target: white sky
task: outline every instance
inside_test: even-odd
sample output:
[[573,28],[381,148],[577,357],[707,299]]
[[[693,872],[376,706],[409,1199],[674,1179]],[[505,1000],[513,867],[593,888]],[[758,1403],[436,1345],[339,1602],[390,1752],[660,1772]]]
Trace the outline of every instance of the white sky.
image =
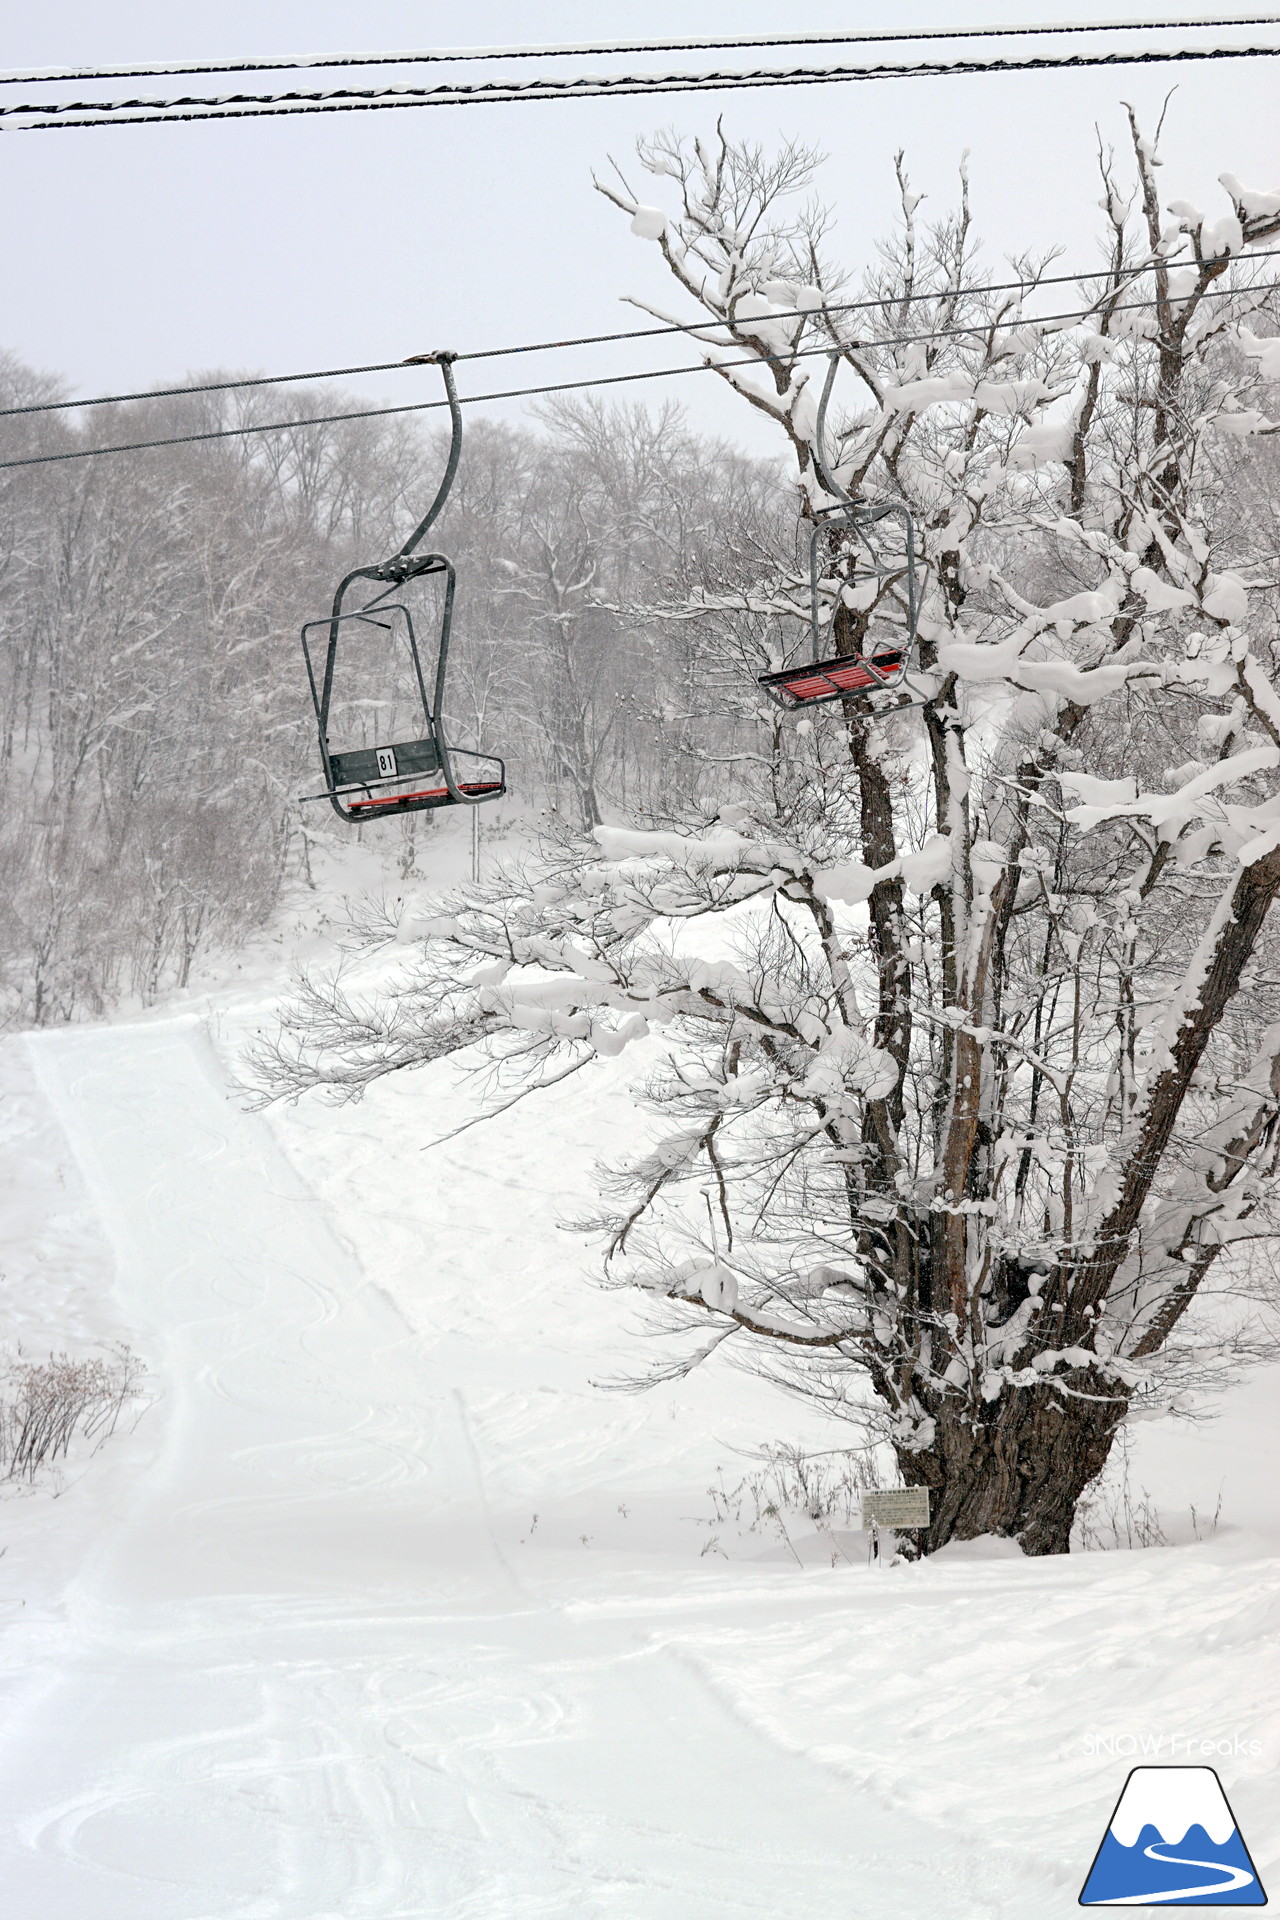
[[[786,135],[817,143],[831,156],[820,185],[838,213],[837,247],[855,268],[893,216],[891,154],[901,145],[928,207],[948,206],[960,152],[970,148],[974,204],[994,262],[1007,247],[1062,245],[1067,266],[1093,264],[1098,221],[1095,134],[1124,146],[1123,97],[1153,126],[1166,89],[1177,83],[1164,143],[1166,196],[1226,210],[1215,178],[1225,170],[1260,188],[1280,185],[1280,60],[1214,66],[915,80],[739,93],[287,118],[272,122],[6,134],[0,138],[6,277],[0,343],[87,394],[155,384],[207,367],[268,372],[393,359],[436,346],[481,347],[640,323],[618,300],[628,291],[666,298],[656,251],[630,236],[625,219],[591,190],[590,173],[659,125],[706,130],[723,111],[730,133],[770,142]],[[650,0],[643,7],[612,1],[473,0],[468,7],[405,0],[51,0],[21,10],[10,0],[2,56],[9,67],[590,39],[771,33],[783,11],[765,1]],[[794,0],[784,16],[797,32],[1139,17],[1155,6],[940,0]],[[484,364],[465,370],[464,392],[677,362],[685,347],[637,343]],[[696,424],[751,442],[752,417],[707,374],[622,391],[683,400]],[[427,397],[437,377],[429,369],[352,384],[377,400]],[[593,71],[707,64],[697,56],[590,61]],[[1280,29],[1196,34],[1195,41],[1280,42]],[[163,93],[164,81],[116,84],[105,92]],[[1161,18],[1220,11],[1172,3]],[[50,97],[85,93],[63,84]]]

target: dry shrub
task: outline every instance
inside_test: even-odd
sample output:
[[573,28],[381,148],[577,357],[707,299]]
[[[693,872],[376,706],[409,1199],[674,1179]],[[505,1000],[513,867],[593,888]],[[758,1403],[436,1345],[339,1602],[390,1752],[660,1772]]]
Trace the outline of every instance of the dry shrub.
[[[796,1444],[766,1443],[755,1456],[759,1467],[730,1485],[722,1468],[708,1491],[714,1516],[703,1524],[714,1527],[732,1525],[751,1533],[776,1534],[798,1562],[802,1563],[786,1521],[807,1520],[829,1544],[833,1563],[847,1557],[835,1538],[835,1529],[861,1529],[861,1497],[864,1492],[882,1490],[882,1481],[870,1455],[842,1448],[810,1454]],[[717,1552],[727,1557],[716,1533],[702,1550],[703,1556]]]
[[0,1471],[6,1479],[32,1481],[41,1468],[65,1458],[75,1436],[99,1446],[112,1434],[126,1405],[140,1396],[145,1367],[126,1345],[117,1345],[104,1355],[81,1358],[52,1353],[47,1360],[31,1360],[19,1355],[0,1368]]

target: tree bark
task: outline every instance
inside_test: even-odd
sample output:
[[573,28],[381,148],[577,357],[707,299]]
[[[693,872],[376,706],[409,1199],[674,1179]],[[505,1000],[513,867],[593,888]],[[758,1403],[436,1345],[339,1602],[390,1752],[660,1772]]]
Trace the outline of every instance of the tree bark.
[[932,1525],[918,1537],[918,1551],[931,1554],[952,1540],[968,1540],[991,1534],[1016,1540],[1026,1554],[1036,1556],[1067,1553],[1077,1504],[1085,1488],[1102,1470],[1127,1412],[1128,1397],[1115,1382],[1088,1371],[1072,1371],[1070,1396],[1037,1389],[1010,1388],[978,1412],[962,1397],[940,1400],[932,1409],[936,1423],[935,1442],[926,1452],[898,1449],[898,1463],[906,1485],[930,1488]]

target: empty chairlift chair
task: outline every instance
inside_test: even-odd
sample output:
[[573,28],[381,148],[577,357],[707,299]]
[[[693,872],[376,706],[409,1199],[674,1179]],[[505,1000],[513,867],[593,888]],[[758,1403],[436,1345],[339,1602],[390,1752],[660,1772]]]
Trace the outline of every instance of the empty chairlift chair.
[[[791,712],[835,701],[870,697],[902,686],[915,651],[918,625],[917,580],[914,524],[907,506],[897,501],[872,502],[849,497],[831,475],[823,450],[824,417],[839,358],[833,353],[819,406],[813,459],[820,481],[839,504],[821,511],[811,531],[809,546],[810,659],[758,677],[758,684],[780,705]],[[871,612],[896,587],[903,617],[900,627],[874,615],[864,652],[834,654],[830,632],[840,605]],[[923,703],[912,699],[895,706],[915,706]]]
[[[317,722],[325,791],[307,799],[328,799],[340,818],[351,823],[457,804],[472,805],[501,797],[506,791],[504,762],[496,756],[458,748],[447,740],[444,718],[444,702],[456,587],[455,569],[444,555],[416,551],[443,508],[452,486],[461,449],[462,419],[452,372],[453,354],[438,353],[424,358],[441,366],[453,431],[446,470],[432,507],[399,551],[384,562],[353,570],[339,584],[330,613],[302,626],[302,643]],[[407,668],[408,737],[375,744],[334,746],[331,737],[338,663],[368,658],[368,642],[376,640],[390,662],[399,654],[402,673]],[[409,583],[434,577],[444,582],[433,675],[429,686],[412,610],[402,596]],[[367,586],[379,589],[353,607],[347,601]]]

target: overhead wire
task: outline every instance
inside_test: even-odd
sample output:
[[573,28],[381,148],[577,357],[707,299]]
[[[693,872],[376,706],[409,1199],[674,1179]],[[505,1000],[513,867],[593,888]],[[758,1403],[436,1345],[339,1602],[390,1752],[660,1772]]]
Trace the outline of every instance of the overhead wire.
[[[299,61],[244,62],[214,67],[79,70],[74,75],[47,72],[0,76],[0,84],[11,84],[23,79],[126,77],[137,73],[260,71],[314,64],[314,66],[391,64],[393,61],[532,57],[546,54],[686,49],[712,47],[871,43],[873,41],[927,41],[933,39],[997,38],[1062,33],[1151,30],[1280,24],[1280,16],[1248,16],[1194,21],[1110,22],[822,36],[760,37],[748,41],[618,43],[578,48],[457,49],[392,57],[392,55],[308,56]],[[1254,57],[1280,54],[1280,48],[1180,49],[1167,53],[1089,55],[1020,62],[960,62],[944,66],[898,65],[863,70],[798,70],[787,74],[613,76],[602,80],[485,84],[465,91],[467,98],[513,89],[514,97],[530,97],[529,88],[553,87],[557,98],[566,90],[580,87],[614,89],[619,80],[632,89],[701,90],[723,81],[735,85],[814,83],[830,79],[872,78],[929,72],[1026,70],[1028,67],[1150,63],[1164,60]],[[282,102],[308,102],[306,110],[340,110],[334,103],[341,99],[345,105],[445,104],[431,95],[416,96],[411,101],[396,98],[357,99],[339,94],[262,96],[251,103],[249,97],[232,96],[219,102],[58,103],[41,107],[0,107],[0,117],[93,110],[96,113],[132,112],[144,105],[166,110],[167,118],[220,117],[219,115],[167,115],[170,107],[208,105],[224,111],[240,104],[271,110]],[[199,384],[87,399],[47,402],[0,410],[0,418],[141,400],[391,371],[416,363],[414,360],[366,365]],[[192,439],[230,438],[253,432],[282,431],[303,424],[327,424],[343,420],[431,409],[441,403],[432,402],[314,417],[306,421],[286,421],[197,435],[87,449],[1,464],[2,467],[184,443]],[[456,356],[461,361],[676,334],[700,335],[711,328],[731,326],[731,321],[701,321],[475,351]],[[469,398],[469,404],[650,378],[660,378],[700,370],[707,364],[607,377],[592,381],[565,382]],[[966,291],[974,292],[1021,291],[1043,286],[1103,277],[1100,270],[1006,282]],[[834,314],[901,304],[902,299],[837,303],[822,309]],[[770,319],[804,317],[811,309],[779,310]],[[898,341],[877,344],[909,344],[911,341],[942,337],[940,334],[902,336]],[[758,359],[720,364],[758,365]],[[906,297],[911,300],[935,297],[925,294]],[[50,125],[86,124],[59,120]],[[1044,316],[1045,319],[1063,319],[1075,316]],[[1135,267],[1135,275],[1151,268]],[[387,89],[389,95],[407,90]],[[438,88],[433,93],[458,91]],[[226,117],[245,117],[232,111]]]
[[607,57],[622,54],[697,51],[742,51],[774,47],[913,43],[1174,30],[1181,31],[1280,25],[1280,16],[1249,15],[1147,20],[1042,23],[825,34],[806,34],[671,40],[596,41],[587,43],[403,50],[380,53],[314,54],[216,62],[68,68],[36,68],[0,73],[0,86],[23,84],[58,84],[86,80],[180,77],[190,75],[456,63],[510,59]]
[[[413,359],[218,381],[78,399],[50,401],[0,409],[0,419],[173,397],[195,395],[309,381],[351,377],[390,371],[402,371],[416,363]],[[496,353],[521,351],[514,348],[492,350]],[[486,355],[457,355],[461,358],[490,357]],[[540,351],[539,347],[530,347],[527,351]],[[564,342],[571,346],[579,342]]]
[[901,63],[864,67],[801,68],[645,75],[581,76],[573,78],[445,84],[432,88],[337,89],[311,94],[296,90],[270,95],[183,96],[178,98],[106,102],[25,103],[0,108],[0,123],[20,121],[4,130],[18,131],[130,126],[327,113],[604,98],[847,83],[860,81],[1194,63],[1280,57],[1280,46],[1242,46],[1045,55],[1008,59]]
[[[0,470],[81,460],[180,445],[243,438],[271,432],[289,432],[301,427],[412,414],[446,408],[448,400],[436,400],[218,429],[141,441],[75,449],[0,461]],[[691,365],[603,376],[483,394],[459,396],[463,406],[619,385],[700,372],[762,367],[782,359],[784,355],[758,354],[731,361],[707,359]],[[969,335],[986,330],[990,322],[969,325],[861,342],[849,340],[808,348],[799,348],[785,356],[787,361],[828,355],[834,350],[901,346]],[[1096,301],[1089,307],[1052,315],[1042,315],[1012,323],[1009,329],[1080,321],[1097,312],[1101,303]],[[1206,288],[1201,298],[1243,297],[1280,290],[1280,280],[1249,288]],[[1160,304],[1156,299],[1108,304],[1109,313],[1152,309]]]
[[[48,401],[0,409],[0,419],[157,399],[406,370],[422,363],[420,356],[394,361],[216,381],[76,399]],[[463,362],[678,335],[694,335],[710,329],[743,326],[742,320],[705,319],[561,339],[458,352],[453,358]],[[826,302],[819,308],[779,308],[765,316],[769,321],[811,317],[817,313],[836,315],[921,303],[939,297],[934,291],[844,302]],[[1110,277],[1110,267],[981,284],[961,289],[965,295],[1037,291],[1041,288]],[[1127,272],[1131,279],[1160,267],[1172,269],[1184,264],[1175,254],[1134,264]],[[1280,257],[1280,249],[1252,249],[1240,259],[1256,260]]]

